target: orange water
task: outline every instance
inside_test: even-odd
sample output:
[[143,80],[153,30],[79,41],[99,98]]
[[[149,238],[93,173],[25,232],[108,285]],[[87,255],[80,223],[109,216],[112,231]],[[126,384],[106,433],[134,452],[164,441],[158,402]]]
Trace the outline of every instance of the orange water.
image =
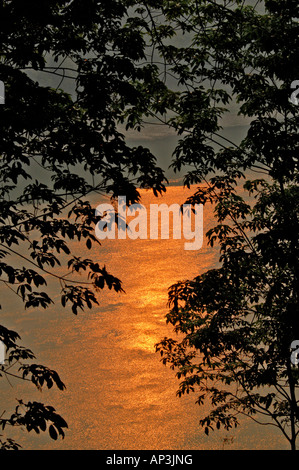
[[[122,279],[126,294],[118,294],[105,290],[99,296],[99,306],[75,316],[60,306],[58,285],[50,285],[56,301],[55,306],[45,311],[24,310],[21,302],[1,291],[4,302],[2,313],[2,324],[20,332],[24,344],[35,352],[38,362],[57,370],[67,387],[66,391],[46,390],[40,393],[31,386],[15,379],[9,384],[1,379],[2,408],[9,410],[15,399],[36,400],[52,405],[67,420],[69,427],[64,440],[52,441],[48,436],[32,434],[21,430],[12,434],[25,448],[36,449],[145,449],[282,449],[287,447],[283,438],[270,427],[255,425],[245,419],[241,427],[228,433],[220,430],[207,437],[198,425],[198,420],[208,412],[206,405],[200,408],[195,404],[196,394],[181,398],[175,397],[179,383],[174,372],[162,365],[154,345],[165,336],[173,335],[171,327],[166,325],[165,320],[168,287],[176,281],[190,278],[217,265],[217,250],[209,248],[205,240],[202,248],[197,251],[184,251],[184,240],[171,240],[108,240],[90,252],[80,245],[76,246],[78,255],[92,257],[101,264],[105,264],[110,272]],[[143,192],[142,203],[148,207],[149,203],[183,203],[190,192],[174,186],[168,189],[167,195],[158,201],[148,192]],[[204,207],[204,232],[213,225],[213,214],[211,208]]]

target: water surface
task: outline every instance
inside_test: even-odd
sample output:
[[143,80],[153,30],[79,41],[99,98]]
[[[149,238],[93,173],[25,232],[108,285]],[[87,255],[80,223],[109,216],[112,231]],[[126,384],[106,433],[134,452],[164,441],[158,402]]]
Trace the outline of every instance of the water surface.
[[[176,281],[190,278],[217,265],[217,250],[209,248],[205,240],[202,248],[197,251],[184,251],[184,240],[108,240],[92,251],[93,258],[122,280],[126,294],[118,294],[105,290],[98,296],[99,306],[76,316],[61,307],[58,292],[59,286],[50,284],[56,301],[55,306],[45,311],[24,310],[22,303],[2,289],[1,294],[3,300],[2,321],[5,326],[17,330],[21,335],[24,344],[35,352],[39,362],[58,371],[67,388],[63,393],[53,389],[39,392],[29,385],[16,381],[1,384],[2,408],[9,410],[15,399],[34,400],[53,405],[68,423],[69,427],[64,440],[52,441],[48,436],[32,434],[21,430],[14,435],[26,449],[152,449],[156,450],[171,449],[283,449],[288,447],[275,428],[255,425],[245,419],[241,427],[230,432],[218,431],[207,437],[197,423],[208,411],[206,406],[198,407],[195,394],[181,398],[175,396],[179,384],[174,372],[163,366],[154,345],[165,336],[173,335],[171,327],[166,325],[165,318],[167,311],[167,288]],[[167,195],[157,201],[149,192],[143,191],[142,202],[147,208],[150,203],[183,203],[189,192],[178,186],[168,187]],[[212,226],[213,216],[211,209],[204,208],[204,232]],[[90,257],[91,253],[79,245],[75,247],[80,256]]]

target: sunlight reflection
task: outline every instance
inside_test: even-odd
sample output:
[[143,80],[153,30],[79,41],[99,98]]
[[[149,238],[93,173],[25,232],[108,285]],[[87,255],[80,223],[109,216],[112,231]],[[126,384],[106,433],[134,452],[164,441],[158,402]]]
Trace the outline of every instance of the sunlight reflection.
[[153,324],[149,322],[143,321],[135,325],[136,330],[136,335],[133,341],[133,347],[145,351],[151,352],[151,353],[155,351],[155,344],[160,340],[159,334],[157,334],[157,331],[153,331]]
[[[68,388],[61,394],[51,389],[51,402],[68,422],[69,430],[64,441],[51,442],[51,449],[57,448],[80,449],[171,449],[222,448],[223,444],[219,434],[207,438],[197,425],[201,415],[205,411],[195,406],[195,395],[177,399],[176,394],[178,382],[173,371],[164,367],[155,351],[155,345],[165,336],[173,336],[172,327],[165,322],[168,288],[177,281],[191,278],[200,273],[215,266],[218,258],[216,249],[212,250],[204,244],[202,250],[185,252],[182,240],[109,240],[89,251],[80,245],[74,245],[77,255],[88,258],[92,257],[122,281],[126,294],[120,294],[105,290],[98,293],[99,306],[91,311],[82,312],[76,318],[69,312],[62,312],[58,292],[55,305],[45,312],[17,311],[14,318],[10,312],[16,312],[15,299],[8,306],[5,321],[9,322],[11,328],[23,331],[24,340],[34,351],[41,362],[45,362],[58,371]],[[184,202],[188,192],[180,187],[170,187],[162,201],[168,204]],[[22,444],[26,447],[38,449],[50,447],[49,443],[22,433]],[[213,212],[207,207],[204,212],[204,232],[210,229],[213,222]],[[249,446],[258,448],[269,435],[256,434]],[[248,431],[234,443],[236,449],[248,446]],[[143,203],[158,202],[150,193],[142,191]],[[2,399],[7,404],[14,395],[8,386]],[[24,396],[20,383],[17,390],[19,396]]]

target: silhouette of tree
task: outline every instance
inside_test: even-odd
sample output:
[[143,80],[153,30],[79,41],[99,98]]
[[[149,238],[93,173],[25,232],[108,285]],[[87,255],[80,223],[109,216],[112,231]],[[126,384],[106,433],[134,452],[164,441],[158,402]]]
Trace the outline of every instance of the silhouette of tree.
[[[160,81],[158,67],[145,61],[145,44],[138,19],[130,14],[128,7],[130,2],[83,0],[64,1],[44,0],[4,0],[0,6],[0,30],[1,44],[0,77],[5,86],[5,104],[0,106],[1,148],[0,265],[1,283],[17,295],[26,308],[45,309],[54,302],[47,289],[46,275],[56,279],[61,290],[61,306],[70,306],[74,314],[98,303],[97,292],[106,287],[122,293],[122,282],[107,272],[106,267],[77,255],[73,250],[73,241],[84,243],[89,250],[98,241],[93,232],[98,219],[89,198],[93,194],[106,194],[114,200],[119,195],[126,196],[128,205],[139,200],[138,188],[152,188],[155,195],[165,191],[163,171],[157,166],[155,158],[147,148],[128,146],[119,125],[140,129],[141,115],[155,105],[157,95],[166,91],[165,85]],[[0,326],[0,339],[7,349],[6,362],[0,366],[0,377],[16,377],[32,382],[37,388],[57,386],[62,391],[65,387],[56,371],[35,363],[33,352],[19,344],[20,337],[16,331]],[[67,423],[52,407],[36,402],[25,403],[20,399],[14,413],[1,415],[0,426],[6,431],[9,426],[21,426],[36,433],[48,431],[51,438],[63,437]],[[0,441],[1,449],[16,449],[20,446],[10,437]],[[85,281],[69,275],[86,272]],[[61,274],[60,266],[66,266],[66,274]]]
[[[157,346],[163,362],[175,370],[180,382],[178,395],[196,391],[198,404],[210,402],[212,411],[200,421],[206,432],[222,426],[226,429],[239,425],[238,416],[244,414],[256,421],[278,427],[295,450],[298,431],[298,367],[290,361],[292,343],[299,339],[298,188],[298,102],[290,99],[293,83],[299,77],[298,56],[298,2],[290,0],[240,1],[189,1],[160,3],[160,9],[144,1],[144,12],[153,24],[148,30],[157,54],[164,60],[166,75],[181,86],[170,117],[164,122],[174,127],[181,138],[175,150],[172,166],[176,171],[186,167],[185,185],[200,184],[198,190],[187,202],[213,205],[217,225],[207,233],[207,243],[220,249],[219,267],[198,276],[192,280],[175,284],[169,290],[170,309],[166,320],[173,325],[178,338],[164,338]],[[240,142],[231,140],[222,130],[223,119],[231,112],[238,113],[248,128]]]
[[[295,450],[298,431],[298,369],[290,361],[291,343],[298,338],[298,135],[298,102],[290,100],[293,82],[298,78],[298,5],[296,0],[246,0],[116,1],[5,1],[0,5],[1,45],[0,77],[5,85],[5,105],[1,107],[1,195],[0,266],[2,283],[20,297],[26,308],[46,308],[53,302],[46,288],[46,274],[60,281],[62,306],[70,305],[74,314],[98,302],[96,292],[106,286],[121,293],[123,285],[103,267],[72,252],[72,240],[84,241],[88,249],[95,243],[94,226],[97,221],[89,196],[94,193],[127,196],[128,204],[139,201],[138,187],[152,188],[155,195],[165,190],[164,177],[149,149],[128,147],[118,125],[140,130],[146,116],[175,129],[180,138],[172,164],[174,170],[186,169],[185,185],[201,184],[189,202],[214,205],[217,224],[207,235],[209,244],[220,249],[219,266],[189,281],[176,283],[169,291],[170,310],[167,317],[180,339],[165,338],[157,346],[164,363],[175,369],[181,381],[178,394],[198,392],[198,405],[210,399],[212,411],[200,421],[206,433],[215,428],[237,426],[240,413],[278,427]],[[0,370],[2,376],[12,373],[11,365],[21,363],[20,376],[39,387],[56,385],[61,391],[65,386],[56,372],[32,362],[34,353],[18,344],[18,334],[2,326],[0,336],[8,351],[6,362]],[[66,424],[53,408],[36,402],[20,403],[11,417],[0,417],[1,427],[20,425],[37,432],[48,430],[53,439],[63,435]],[[249,128],[241,142],[233,142],[222,131],[223,117],[237,109]],[[70,273],[85,272],[88,279],[80,282],[56,269],[64,261]],[[12,438],[2,442],[2,448],[19,448]],[[246,197],[239,191],[242,183],[247,193]]]

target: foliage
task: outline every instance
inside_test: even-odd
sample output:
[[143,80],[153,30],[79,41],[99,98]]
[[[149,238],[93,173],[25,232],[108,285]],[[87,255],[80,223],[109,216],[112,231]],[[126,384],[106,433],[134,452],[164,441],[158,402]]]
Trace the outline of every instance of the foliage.
[[[165,338],[157,346],[163,362],[176,370],[181,381],[178,394],[197,392],[199,406],[210,398],[211,412],[200,421],[206,432],[222,426],[226,429],[238,425],[238,416],[244,414],[259,422],[277,425],[294,450],[298,433],[298,369],[290,363],[290,345],[299,335],[298,309],[299,305],[298,224],[298,108],[290,100],[291,84],[299,75],[297,56],[298,52],[298,3],[291,0],[263,1],[196,1],[164,2],[158,13],[145,6],[147,13],[156,25],[151,30],[152,43],[164,61],[172,81],[176,77],[180,92],[167,121],[181,137],[175,150],[172,167],[177,171],[186,168],[185,185],[200,184],[198,190],[187,202],[213,205],[217,225],[207,233],[207,243],[220,249],[219,267],[202,274],[192,280],[175,284],[169,291],[170,310],[167,317],[180,339]],[[240,142],[232,142],[222,130],[223,118],[237,111],[248,129]],[[163,21],[169,37],[181,33],[179,45],[173,40],[167,41],[156,23]],[[241,191],[242,184],[247,194]]]
[[[141,116],[155,101],[155,95],[166,89],[154,64],[140,64],[145,58],[145,46],[141,24],[128,12],[129,3],[120,1],[44,0],[6,0],[0,4],[0,37],[1,43],[0,76],[5,85],[5,105],[0,108],[1,141],[0,146],[0,199],[0,273],[2,285],[13,291],[23,303],[25,309],[46,309],[53,303],[47,284],[47,278],[52,278],[60,284],[62,306],[70,306],[74,314],[98,303],[99,292],[106,286],[118,292],[123,292],[121,281],[108,273],[105,267],[77,255],[75,242],[84,242],[89,250],[98,241],[93,233],[97,220],[91,198],[92,194],[107,195],[113,199],[120,195],[126,196],[128,204],[139,201],[138,187],[152,189],[156,195],[166,190],[163,171],[157,166],[155,157],[147,148],[128,146],[119,126],[140,128]],[[1,325],[0,338],[6,347],[8,356],[1,368],[1,377],[9,376],[12,366],[21,365],[15,376],[30,381],[39,389],[55,385],[63,391],[64,385],[56,372],[32,362],[34,356],[31,351],[17,344],[19,334]],[[64,435],[65,422],[52,407],[35,402],[24,403],[20,400],[14,413],[9,417],[0,417],[2,430],[8,426],[21,426],[38,433],[47,429],[52,440]],[[19,447],[12,439],[0,442],[3,449]],[[86,280],[74,277],[78,273],[86,273]],[[64,267],[67,273],[61,274]]]
[[[98,292],[106,286],[121,293],[123,284],[100,265],[73,252],[76,241],[84,241],[90,250],[95,242],[94,226],[97,221],[90,199],[92,194],[126,195],[128,204],[139,201],[138,187],[152,189],[156,195],[165,190],[163,175],[149,149],[128,146],[119,128],[141,130],[146,116],[175,129],[179,138],[172,164],[174,171],[185,170],[184,184],[200,184],[189,203],[213,204],[217,224],[207,235],[209,244],[220,249],[219,267],[171,287],[169,293],[170,310],[167,317],[180,339],[165,338],[157,347],[164,363],[175,369],[181,382],[178,395],[197,390],[199,405],[210,398],[212,411],[200,421],[206,431],[223,426],[226,430],[238,424],[238,414],[245,414],[257,421],[259,416],[278,427],[294,449],[298,432],[298,370],[290,362],[290,344],[298,335],[299,274],[298,257],[298,107],[289,101],[291,83],[298,78],[298,3],[293,0],[218,0],[146,1],[36,1],[5,0],[0,7],[1,62],[0,75],[6,86],[6,105],[1,107],[1,188],[0,271],[2,283],[15,291],[27,308],[47,308],[53,302],[47,290],[46,274],[60,282],[62,306],[70,306],[74,314],[97,303]],[[20,425],[38,432],[48,429],[52,439],[64,434],[65,423],[53,408],[34,402],[24,404],[21,400],[11,418],[0,418],[1,425]],[[12,360],[21,362],[20,377],[40,387],[64,386],[56,372],[32,362],[34,353],[16,344],[17,333],[2,327],[1,334]],[[222,132],[223,119],[237,112],[249,129],[240,142],[233,142]],[[59,79],[54,86],[42,85],[43,76]],[[18,448],[12,439],[1,443],[3,448]],[[85,272],[86,282],[68,275]],[[8,361],[1,369],[2,376],[10,372]],[[70,271],[61,276],[62,263]],[[246,198],[239,188],[242,184],[247,192]]]

